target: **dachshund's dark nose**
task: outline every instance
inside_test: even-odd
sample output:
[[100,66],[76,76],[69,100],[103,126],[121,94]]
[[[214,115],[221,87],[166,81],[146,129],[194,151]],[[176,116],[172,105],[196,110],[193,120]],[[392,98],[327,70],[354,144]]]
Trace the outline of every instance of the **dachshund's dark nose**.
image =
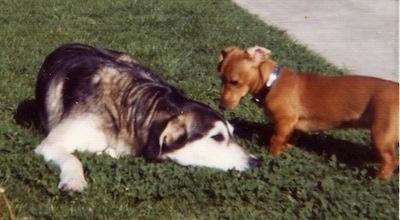
[[226,105],[222,103],[219,103],[219,109],[222,110],[226,110]]

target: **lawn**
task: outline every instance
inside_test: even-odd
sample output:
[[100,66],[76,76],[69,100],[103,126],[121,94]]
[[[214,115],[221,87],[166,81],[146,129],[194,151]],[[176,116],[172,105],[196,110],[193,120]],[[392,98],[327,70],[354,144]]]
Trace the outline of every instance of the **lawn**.
[[125,157],[117,161],[107,156],[93,156],[83,153],[77,154],[83,163],[89,188],[82,193],[60,193],[57,189],[59,170],[32,152],[43,137],[34,124],[37,120],[33,105],[36,74],[46,55],[62,43],[77,42],[128,52],[156,71],[169,83],[182,89],[192,98],[205,103],[216,109],[220,86],[216,71],[216,64],[219,51],[225,46],[234,45],[242,47],[261,45],[272,50],[274,59],[284,66],[289,66],[297,70],[333,74],[345,74],[345,70],[337,68],[304,46],[292,40],[283,30],[266,25],[228,0],[158,0],[81,1],[41,0],[0,0],[0,92],[0,186],[6,190],[0,197],[0,219],[9,219],[10,215],[4,197],[8,198],[11,207],[18,219],[309,219],[398,219],[399,204],[399,177],[386,181],[373,180],[372,176],[378,167],[378,161],[371,148],[367,132],[358,130],[335,131],[301,135],[297,147],[286,152],[281,156],[268,156],[266,151],[273,126],[264,116],[261,110],[247,98],[236,110],[222,113],[236,128],[235,140],[263,161],[263,165],[258,169],[240,173],[234,170],[227,172],[204,168],[182,167],[168,161],[161,163],[149,163],[138,157]]

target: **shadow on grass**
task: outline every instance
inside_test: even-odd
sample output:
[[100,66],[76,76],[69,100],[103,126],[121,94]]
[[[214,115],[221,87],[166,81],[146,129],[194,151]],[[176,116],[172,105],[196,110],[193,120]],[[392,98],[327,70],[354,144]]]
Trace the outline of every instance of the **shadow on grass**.
[[14,113],[14,118],[17,124],[23,127],[27,128],[31,128],[35,129],[41,133],[43,133],[43,131],[40,122],[39,115],[37,109],[36,101],[33,99],[29,99],[31,100],[25,100],[19,104],[19,105],[15,114]]
[[[360,167],[365,163],[374,163],[379,162],[378,156],[374,150],[370,146],[355,143],[345,140],[337,139],[329,135],[323,134],[310,134],[299,132],[296,145],[300,148],[307,151],[315,153],[329,159],[334,155],[336,156],[338,162],[344,163],[349,166]],[[238,119],[234,119],[230,121],[235,126],[235,134],[244,139],[252,140],[256,137],[255,141],[261,146],[269,146],[269,141],[274,131],[274,127],[272,123],[254,123]]]

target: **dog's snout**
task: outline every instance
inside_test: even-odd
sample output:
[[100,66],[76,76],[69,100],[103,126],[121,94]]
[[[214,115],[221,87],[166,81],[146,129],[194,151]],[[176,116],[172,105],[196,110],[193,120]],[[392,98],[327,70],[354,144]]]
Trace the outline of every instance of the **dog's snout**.
[[260,166],[261,166],[261,161],[259,159],[251,157],[248,162],[251,169],[252,168],[256,168]]
[[226,110],[226,105],[225,104],[220,102],[219,105],[219,109],[222,110]]

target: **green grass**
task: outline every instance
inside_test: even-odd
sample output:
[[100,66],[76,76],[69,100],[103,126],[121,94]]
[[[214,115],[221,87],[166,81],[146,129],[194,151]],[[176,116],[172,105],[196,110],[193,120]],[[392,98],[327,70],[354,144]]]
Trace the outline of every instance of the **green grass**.
[[[46,55],[62,43],[79,42],[124,51],[130,53],[159,73],[168,82],[186,91],[188,95],[217,109],[216,102],[219,96],[219,82],[216,71],[216,63],[219,50],[228,45],[244,46],[261,45],[272,50],[274,59],[281,64],[298,70],[332,74],[342,74],[346,71],[338,69],[316,54],[291,39],[281,30],[264,24],[229,1],[223,0],[209,0],[189,1],[167,0],[163,1],[149,0],[90,1],[0,0],[0,75],[0,185],[6,188],[5,194],[10,201],[13,210],[19,219],[289,219],[398,219],[398,177],[384,182],[370,178],[379,166],[370,146],[367,132],[357,130],[301,135],[298,148],[292,149],[277,157],[268,156],[265,151],[272,131],[272,124],[264,118],[262,111],[247,99],[238,109],[223,113],[237,128],[236,141],[262,159],[263,165],[258,169],[240,173],[235,171],[227,172],[203,168],[181,167],[171,162],[159,163],[147,163],[142,158],[128,157],[116,160],[106,156],[93,156],[82,153],[77,154],[83,162],[89,188],[82,193],[61,194],[57,189],[59,170],[51,164],[45,164],[42,158],[34,154],[33,150],[43,137],[28,123],[17,123],[15,118],[22,115],[27,118],[35,115],[29,107],[30,100],[34,99],[34,89],[36,74]],[[0,219],[9,219],[7,207],[0,196]]]

